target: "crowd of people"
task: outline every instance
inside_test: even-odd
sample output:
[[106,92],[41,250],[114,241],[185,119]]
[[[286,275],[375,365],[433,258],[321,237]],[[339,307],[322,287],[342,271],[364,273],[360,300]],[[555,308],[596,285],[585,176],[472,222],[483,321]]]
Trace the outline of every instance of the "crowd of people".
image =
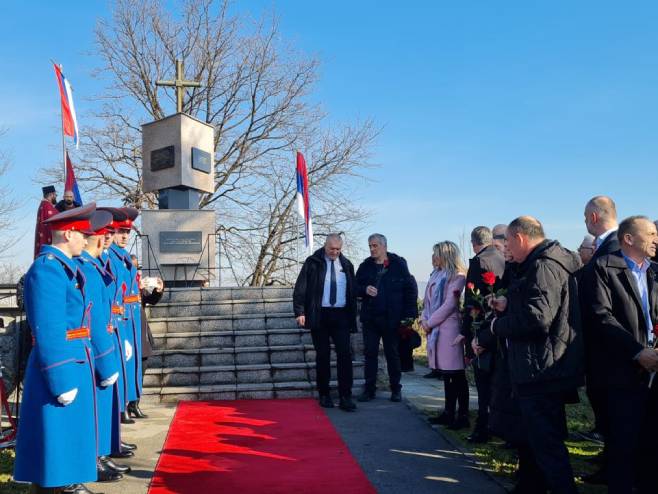
[[16,444],[14,480],[32,483],[31,492],[45,494],[66,493],[83,494],[92,492],[83,484],[87,482],[118,482],[131,468],[120,461],[135,455],[136,445],[121,441],[121,426],[147,417],[139,406],[146,360],[151,353],[152,337],[145,317],[143,303],[156,304],[163,294],[164,284],[160,278],[142,278],[137,259],[126,250],[138,211],[129,207],[98,207],[93,203],[83,207],[74,203],[68,190],[60,211],[55,208],[56,196],[54,186],[43,188],[44,198],[39,208],[35,239],[35,260],[22,281],[22,298],[32,338],[32,347],[27,360]]
[[584,207],[584,218],[588,234],[575,253],[546,237],[540,220],[524,215],[505,225],[475,227],[470,235],[474,256],[465,268],[457,245],[449,241],[438,242],[433,249],[431,274],[423,298],[422,311],[418,315],[416,283],[403,258],[388,251],[386,238],[379,233],[369,236],[370,256],[356,269],[341,252],[343,241],[339,234],[328,235],[324,246],[305,261],[294,288],[294,309],[298,324],[310,330],[316,351],[317,388],[321,407],[335,406],[329,391],[330,369],[330,340],[336,348],[339,407],[347,412],[354,412],[350,333],[357,332],[357,316],[362,324],[365,362],[365,387],[356,399],[363,403],[376,397],[379,345],[383,342],[392,402],[401,401],[401,343],[413,322],[427,334],[427,357],[432,370],[426,377],[443,379],[446,405],[431,421],[456,430],[469,427],[469,390],[465,369],[473,367],[478,399],[477,419],[468,440],[475,443],[487,442],[493,433],[519,452],[516,493],[577,493],[566,441],[567,432],[565,405],[579,401],[578,389],[584,386],[595,417],[595,429],[586,436],[604,442],[601,470],[583,480],[608,486],[609,493],[655,493],[652,467],[658,461],[658,428],[651,422],[658,414],[658,385],[653,383],[658,366],[658,293],[656,251],[658,240],[656,225],[646,216],[631,216],[618,223],[615,202],[607,196],[595,196]]

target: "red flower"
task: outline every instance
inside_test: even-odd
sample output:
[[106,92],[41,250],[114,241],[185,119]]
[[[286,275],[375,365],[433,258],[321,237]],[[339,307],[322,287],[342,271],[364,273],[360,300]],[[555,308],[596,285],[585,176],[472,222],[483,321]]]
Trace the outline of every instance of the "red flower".
[[495,283],[496,279],[496,275],[492,272],[486,272],[482,274],[482,277],[483,281],[486,285],[493,286]]
[[653,328],[653,332],[654,336],[658,338],[658,324],[655,324]]
[[389,260],[388,258],[384,260],[383,265],[384,269],[388,268],[389,264]]
[[469,290],[473,291],[475,287],[474,283],[470,282],[469,281],[466,285],[466,288]]

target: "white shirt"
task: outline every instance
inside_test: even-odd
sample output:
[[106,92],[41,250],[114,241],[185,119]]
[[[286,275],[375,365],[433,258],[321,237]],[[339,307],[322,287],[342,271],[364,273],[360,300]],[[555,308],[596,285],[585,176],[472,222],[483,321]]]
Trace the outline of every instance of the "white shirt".
[[325,254],[326,272],[322,301],[322,307],[330,307],[341,308],[346,306],[346,277],[339,259],[335,259],[334,263],[336,276],[336,303],[332,306],[330,302],[331,272],[331,265],[332,261]]
[[608,236],[616,232],[618,228],[614,227],[616,228],[611,229],[596,237],[595,241],[596,251],[600,247],[602,243],[606,240]]

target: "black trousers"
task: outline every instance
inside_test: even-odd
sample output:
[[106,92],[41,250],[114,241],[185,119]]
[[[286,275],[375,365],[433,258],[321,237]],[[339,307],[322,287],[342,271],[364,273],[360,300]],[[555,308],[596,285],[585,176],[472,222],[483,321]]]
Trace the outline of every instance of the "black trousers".
[[492,372],[488,370],[484,370],[479,367],[476,362],[473,366],[476,387],[478,394],[478,414],[476,426],[476,429],[483,432],[488,432],[489,407],[490,405],[492,389]]
[[387,363],[390,387],[391,391],[399,391],[401,388],[400,382],[401,376],[401,365],[399,353],[399,337],[397,328],[390,328],[386,320],[372,320],[364,323],[363,328],[365,367],[365,385],[366,391],[374,393],[376,390],[376,385],[378,369],[378,360],[380,339],[383,343],[384,351]]
[[330,353],[330,339],[333,341],[337,358],[337,373],[338,387],[340,396],[351,396],[351,390],[353,383],[352,354],[351,350],[349,321],[346,310],[341,308],[322,308],[319,327],[314,329],[311,333],[316,355],[316,377],[318,393],[322,396],[331,394],[329,385],[331,373]]
[[553,494],[572,494],[577,493],[567,448],[564,443],[567,431],[564,399],[562,393],[548,393],[529,396],[519,396],[519,402],[522,422],[527,434],[527,443],[532,457],[543,474],[546,484]]
[[609,426],[606,441],[609,468],[608,485],[610,494],[632,493],[634,480],[637,484],[638,492],[643,494],[656,493],[655,469],[658,464],[658,449],[656,443],[658,436],[656,421],[658,414],[658,383],[654,383],[651,390],[644,386],[633,389],[620,389],[610,390],[608,394],[608,414]]
[[443,372],[443,377],[445,396],[445,412],[454,417],[457,403],[459,406],[458,416],[468,418],[469,412],[469,390],[466,375],[464,370],[450,371]]

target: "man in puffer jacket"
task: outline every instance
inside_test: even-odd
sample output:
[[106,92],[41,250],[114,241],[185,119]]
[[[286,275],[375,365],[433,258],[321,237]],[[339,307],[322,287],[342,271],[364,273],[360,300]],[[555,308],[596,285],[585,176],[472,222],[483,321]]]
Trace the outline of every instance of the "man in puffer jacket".
[[527,492],[544,492],[537,487],[544,485],[554,493],[577,493],[567,450],[564,444],[566,433],[565,403],[573,398],[577,388],[583,384],[583,348],[576,273],[582,265],[578,256],[562,247],[557,241],[546,240],[541,222],[526,215],[511,222],[507,231],[507,245],[513,261],[518,263],[518,268],[510,282],[506,298],[498,298],[495,303],[496,309],[506,314],[492,320],[491,331],[507,348],[510,381],[518,397],[523,427],[527,433],[528,454],[534,457],[522,459],[527,463],[535,462],[537,477]]

